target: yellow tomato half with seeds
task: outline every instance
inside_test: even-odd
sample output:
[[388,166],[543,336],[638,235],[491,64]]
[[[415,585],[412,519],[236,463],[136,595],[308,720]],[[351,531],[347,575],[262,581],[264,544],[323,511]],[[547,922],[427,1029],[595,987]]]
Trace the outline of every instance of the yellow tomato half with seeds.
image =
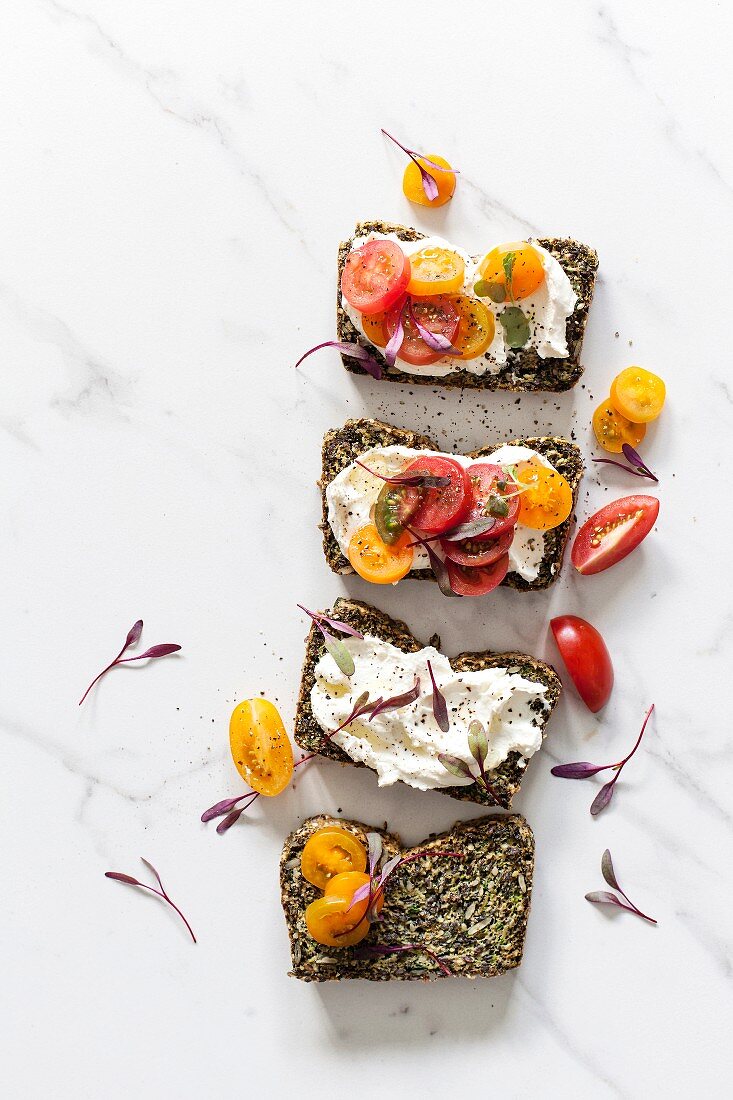
[[435,199],[429,199],[424,190],[420,171],[416,163],[411,159],[404,173],[403,180],[403,192],[408,200],[419,205],[437,207],[444,205],[452,198],[456,187],[456,176],[447,160],[437,155],[428,154],[424,157],[419,156],[415,158],[434,179],[439,193]]
[[[540,253],[528,242],[519,242],[498,246],[488,253],[481,262],[478,269],[480,277],[486,283],[496,285],[504,290],[505,301],[517,301],[530,296],[545,282],[545,273]],[[511,276],[507,282],[507,275]]]
[[458,295],[449,299],[459,315],[459,324],[457,332],[453,339],[453,345],[461,351],[460,359],[465,360],[476,358],[484,354],[493,341],[495,333],[495,316],[478,299],[463,295]]
[[382,539],[374,523],[369,523],[362,527],[352,536],[348,549],[348,557],[352,566],[359,576],[372,583],[381,584],[395,583],[407,575],[411,568],[415,552],[411,545],[412,537],[406,530],[394,543],[388,545]]
[[465,275],[465,263],[459,254],[450,249],[435,247],[428,247],[410,255],[411,275],[407,290],[410,295],[423,297],[441,294],[452,294],[458,292],[462,287]]
[[337,826],[327,826],[315,832],[308,840],[301,855],[301,871],[305,879],[320,889],[325,890],[330,880],[347,872],[365,872],[367,857],[365,847],[353,834]]
[[609,398],[598,407],[593,414],[592,423],[596,438],[600,446],[611,453],[621,453],[624,443],[636,447],[641,443],[646,433],[646,424],[633,423],[615,409]]
[[660,415],[666,398],[666,385],[660,377],[638,366],[632,366],[621,372],[614,380],[611,387],[610,400],[616,410],[633,423],[641,424],[653,421]]
[[277,708],[266,699],[256,698],[241,703],[234,709],[230,721],[230,746],[235,766],[246,783],[260,794],[268,797],[277,795],[289,784],[294,768],[292,747]]
[[557,471],[533,458],[516,464],[516,479],[520,486],[518,523],[537,530],[550,530],[562,524],[570,515],[573,505],[573,492],[567,480]]
[[339,896],[329,896],[325,895],[306,906],[305,919],[309,935],[318,943],[331,947],[343,947],[352,946],[364,939],[370,928],[369,922],[362,916],[355,916],[356,909],[349,910],[349,901]]
[[[370,880],[368,873],[354,871],[337,874],[328,881],[324,892],[326,897],[338,896],[346,901],[347,906],[351,904],[354,895],[358,889],[368,885]],[[368,896],[356,902],[350,910],[350,914],[360,919],[366,915],[369,901]],[[381,912],[384,902],[384,891],[377,895],[376,906],[377,912]],[[373,885],[372,889],[374,893],[377,888]]]

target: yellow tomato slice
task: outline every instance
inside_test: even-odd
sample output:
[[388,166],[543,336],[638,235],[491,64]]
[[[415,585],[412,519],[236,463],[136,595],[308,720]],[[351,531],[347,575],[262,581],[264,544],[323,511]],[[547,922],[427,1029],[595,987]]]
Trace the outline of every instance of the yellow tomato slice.
[[[529,242],[519,242],[496,247],[488,253],[481,262],[478,269],[480,277],[484,282],[498,286],[504,293],[504,301],[517,301],[532,295],[545,281],[545,273],[540,254]],[[511,278],[507,286],[507,275],[509,271]]]
[[241,703],[234,709],[230,721],[230,746],[234,763],[243,779],[252,789],[265,796],[276,796],[287,786],[292,776],[294,767],[292,747],[277,708],[266,699],[255,698]]
[[562,524],[570,515],[573,505],[573,492],[567,480],[558,472],[533,458],[516,464],[516,478],[520,485],[518,523],[536,530],[549,530]]
[[378,584],[389,584],[397,582],[409,572],[413,561],[414,549],[409,545],[413,537],[405,530],[395,543],[388,545],[382,540],[374,523],[369,523],[358,530],[351,539],[348,550],[348,557],[352,566],[359,576],[368,581]]
[[357,838],[347,831],[336,826],[328,826],[315,832],[308,840],[301,855],[301,871],[305,879],[324,891],[332,878],[347,872],[364,872],[367,862],[366,850]]
[[646,433],[646,425],[632,422],[618,412],[613,406],[609,398],[597,407],[593,415],[592,423],[594,432],[599,445],[607,451],[614,453],[621,453],[624,443],[635,447],[640,444]]
[[458,292],[462,287],[465,275],[465,264],[460,255],[449,249],[434,247],[428,247],[410,255],[411,275],[407,291],[414,296],[428,296],[440,294],[452,294]]
[[654,374],[638,366],[633,366],[624,370],[614,379],[611,389],[610,400],[616,410],[633,423],[644,424],[655,420],[661,413],[666,398],[666,387],[662,379]]
[[361,916],[355,916],[357,907],[348,911],[350,901],[338,896],[324,896],[308,904],[305,913],[305,919],[308,933],[316,942],[331,947],[344,947],[356,945],[367,935],[370,926],[368,921]]
[[404,172],[403,181],[403,191],[407,199],[413,203],[425,206],[438,207],[447,203],[452,197],[456,187],[456,175],[451,171],[441,171],[430,164],[429,161],[443,169],[451,169],[450,163],[438,155],[427,154],[425,158],[417,157],[415,158],[431,176],[435,179],[438,191],[437,197],[432,200],[428,199],[423,187],[421,174],[416,164],[411,160]]
[[[351,904],[354,894],[360,887],[368,885],[370,876],[365,872],[352,871],[338,874],[331,878],[326,885],[324,893],[326,897],[337,896],[344,900],[347,907]],[[366,915],[369,900],[367,896],[355,903],[349,912],[360,919]],[[377,896],[376,906],[377,912],[381,911],[384,903],[384,892]]]
[[483,354],[493,341],[495,333],[495,317],[478,299],[463,295],[458,295],[449,299],[459,314],[459,328],[453,340],[454,346],[461,350],[460,359],[464,360],[476,358]]
[[362,314],[361,320],[365,335],[370,342],[376,346],[382,348],[386,347],[389,337],[386,328],[386,320],[387,314],[384,312],[381,312],[371,315]]

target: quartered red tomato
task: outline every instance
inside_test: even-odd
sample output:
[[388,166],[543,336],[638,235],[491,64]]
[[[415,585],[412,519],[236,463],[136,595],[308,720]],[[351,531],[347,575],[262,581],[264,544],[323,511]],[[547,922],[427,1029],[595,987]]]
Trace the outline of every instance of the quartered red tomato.
[[659,512],[659,502],[657,498],[644,495],[631,495],[617,500],[607,505],[590,518],[579,530],[574,540],[571,557],[572,563],[581,574],[594,574],[605,570],[623,559],[639,545],[653,527]]
[[410,279],[410,262],[396,242],[388,240],[373,240],[350,252],[346,259],[341,279],[341,290],[348,303],[362,313],[369,315],[390,309],[404,294]]
[[386,330],[390,339],[397,329],[401,316],[403,328],[403,340],[397,355],[398,359],[413,365],[424,365],[436,362],[441,358],[443,353],[430,348],[421,337],[414,318],[430,332],[444,336],[448,341],[452,342],[458,330],[460,318],[458,312],[449,297],[444,295],[411,300],[410,305],[402,311],[400,303],[388,312],[386,319]]
[[593,713],[598,712],[609,701],[614,681],[613,669],[609,652],[599,631],[585,620],[572,614],[552,618],[550,625],[560,654],[570,676],[582,700]]
[[497,538],[480,540],[476,539],[467,539],[456,541],[441,539],[440,544],[446,558],[461,565],[473,567],[483,567],[491,565],[508,552],[514,537],[514,528],[510,528]]
[[508,553],[490,565],[484,568],[467,567],[446,559],[446,564],[451,588],[458,596],[479,596],[489,593],[499,585],[507,575],[509,562]]
[[423,533],[438,534],[462,523],[468,512],[471,502],[471,484],[466,470],[456,461],[448,457],[436,456],[427,456],[423,458],[416,458],[406,469],[403,474],[412,476],[418,474],[450,478],[450,483],[446,487],[421,489],[421,500],[419,506],[413,515],[411,525]]
[[467,523],[489,518],[495,519],[494,526],[484,535],[476,536],[476,541],[496,539],[505,532],[514,529],[519,511],[519,497],[515,494],[518,488],[501,466],[487,462],[476,462],[469,467],[468,474],[472,488],[472,501]]

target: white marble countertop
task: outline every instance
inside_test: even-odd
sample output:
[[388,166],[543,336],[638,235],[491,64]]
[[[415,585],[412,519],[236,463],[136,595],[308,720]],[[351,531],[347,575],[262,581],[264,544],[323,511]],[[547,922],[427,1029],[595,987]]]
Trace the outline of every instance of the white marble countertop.
[[[732,628],[727,487],[733,407],[728,344],[733,151],[730,139],[730,12],[718,3],[490,4],[248,4],[238,0],[5,0],[0,78],[3,140],[0,267],[2,526],[2,691],[4,1095],[14,1098],[192,1098],[372,1089],[382,1097],[493,1092],[509,1097],[720,1097],[730,1094],[731,732],[727,710]],[[227,722],[234,701],[264,691],[292,723],[306,625],[295,604],[324,607],[341,592],[370,598],[426,636],[438,630],[446,651],[518,647],[556,661],[547,626],[552,613],[579,612],[602,629],[616,662],[617,690],[599,721],[568,691],[516,804],[536,831],[538,867],[523,967],[493,982],[306,986],[287,977],[289,955],[276,881],[283,835],[320,809],[392,825],[410,843],[477,811],[435,794],[379,789],[370,774],[318,761],[278,800],[257,807],[222,839],[198,821],[205,806],[242,788],[228,755]],[[574,433],[590,455],[589,415],[617,370],[637,361],[666,378],[670,400],[643,449],[661,478],[659,529],[630,560],[595,579],[564,574],[547,594],[525,597],[505,589],[486,601],[446,602],[433,586],[380,592],[330,574],[319,550],[317,477],[321,433],[351,415],[380,415],[466,449],[528,431]],[[333,335],[334,247],[360,217],[388,217],[440,231],[470,249],[532,233],[574,236],[597,247],[602,264],[584,351],[585,381],[571,394],[522,398],[387,386],[346,374],[331,350],[292,370],[302,350]],[[424,151],[444,154],[463,171],[454,201],[440,213],[411,209],[401,196],[402,155],[380,136],[380,125]],[[568,784],[548,774],[555,761],[616,759],[631,743],[651,701],[658,713],[610,808],[595,821],[587,813],[596,782]],[[79,694],[141,616],[145,643],[181,642],[181,656],[113,671],[79,710]],[[153,861],[199,936],[195,948],[173,912],[102,877],[107,868],[138,874],[140,854]],[[610,846],[622,884],[659,926],[589,906],[584,892],[602,887],[599,859]],[[588,473],[578,514],[639,488],[630,477]]]

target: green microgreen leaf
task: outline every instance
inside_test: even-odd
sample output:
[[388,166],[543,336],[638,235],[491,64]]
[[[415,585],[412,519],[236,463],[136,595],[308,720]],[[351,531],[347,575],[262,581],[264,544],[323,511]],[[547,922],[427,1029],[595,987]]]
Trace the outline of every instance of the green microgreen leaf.
[[485,761],[488,754],[488,741],[486,731],[484,725],[479,720],[475,720],[470,723],[468,734],[468,743],[471,754],[476,761],[481,771],[483,771]]
[[474,293],[479,297],[487,297],[496,304],[502,304],[506,299],[506,291],[504,286],[498,283],[490,282],[480,279],[474,285]]
[[506,517],[509,513],[509,505],[506,499],[496,494],[490,494],[488,501],[488,513],[493,516]]
[[464,761],[457,757],[450,754],[440,753],[438,759],[444,768],[451,774],[457,777],[464,778],[474,778],[469,767]]
[[352,656],[343,641],[334,637],[329,635],[325,641],[325,647],[327,651],[331,656],[339,669],[346,677],[350,677],[354,674],[355,666]]
[[516,255],[514,251],[509,251],[503,256],[502,263],[505,278],[506,288],[506,293],[510,301],[514,301],[512,285],[513,268],[515,263]]
[[505,338],[509,348],[516,349],[523,347],[529,340],[530,334],[529,321],[521,309],[516,306],[511,306],[504,309],[498,316],[503,329]]

